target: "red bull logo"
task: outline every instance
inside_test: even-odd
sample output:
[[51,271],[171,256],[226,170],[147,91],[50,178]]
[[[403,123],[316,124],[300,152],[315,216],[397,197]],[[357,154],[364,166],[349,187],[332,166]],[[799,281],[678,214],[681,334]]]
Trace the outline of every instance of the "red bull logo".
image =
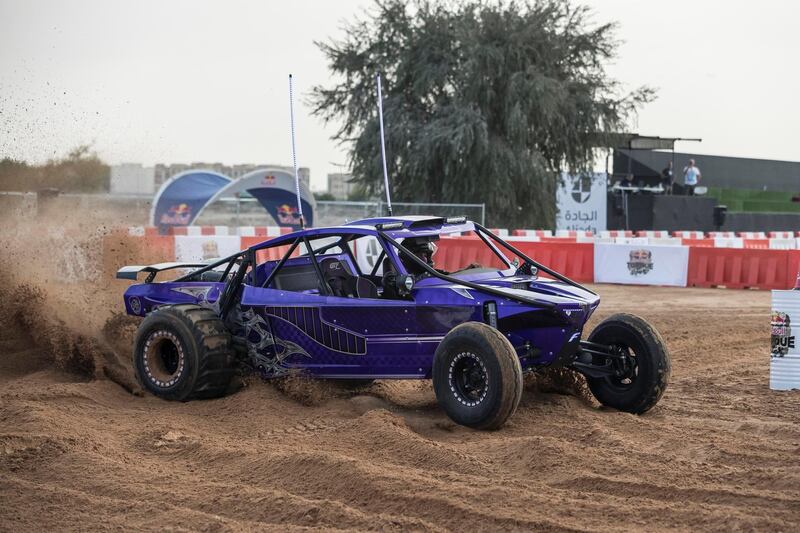
[[299,220],[297,216],[298,212],[297,208],[286,204],[277,207],[277,216],[279,224],[291,225],[295,225],[299,223]]
[[795,345],[795,337],[791,335],[791,330],[790,317],[785,313],[777,311],[773,311],[771,317],[771,351],[772,357],[782,357],[786,355],[789,349],[794,349]]
[[171,225],[188,225],[191,220],[191,207],[185,203],[181,203],[169,207],[166,213],[162,214],[160,221],[160,224]]
[[638,250],[633,250],[629,252],[629,261],[627,264],[629,271],[633,276],[646,274],[653,269],[652,252],[645,249],[640,249]]

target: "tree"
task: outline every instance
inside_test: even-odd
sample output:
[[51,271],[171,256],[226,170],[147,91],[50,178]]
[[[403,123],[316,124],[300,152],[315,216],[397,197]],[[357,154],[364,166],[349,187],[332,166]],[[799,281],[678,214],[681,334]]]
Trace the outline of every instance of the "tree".
[[382,193],[383,186],[374,76],[379,71],[384,79],[384,106],[388,162],[393,199],[402,201],[487,203],[489,223],[523,227],[552,227],[555,214],[555,191],[560,170],[581,171],[590,169],[596,147],[603,146],[610,134],[620,132],[639,105],[652,99],[653,91],[645,87],[626,94],[605,74],[605,63],[615,56],[614,24],[590,26],[588,8],[576,6],[565,0],[542,0],[530,2],[489,2],[478,0],[455,2],[378,0],[365,20],[357,20],[345,27],[345,39],[317,44],[325,54],[335,79],[330,87],[315,86],[310,97],[316,114],[341,125],[333,138],[348,145],[354,179],[370,193]]
[[324,192],[313,192],[313,195],[316,201],[333,201],[337,199],[330,193],[326,191]]
[[7,190],[33,191],[45,188],[56,188],[65,192],[105,192],[109,191],[110,167],[99,158],[91,149],[90,145],[81,145],[71,150],[65,157],[51,159],[41,165],[32,165],[25,162],[7,158],[0,160],[0,189]]

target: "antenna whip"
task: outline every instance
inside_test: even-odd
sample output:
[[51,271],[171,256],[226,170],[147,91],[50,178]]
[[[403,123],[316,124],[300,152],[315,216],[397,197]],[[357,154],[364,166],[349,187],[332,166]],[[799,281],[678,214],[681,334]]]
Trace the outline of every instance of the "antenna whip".
[[385,147],[385,141],[383,115],[382,95],[381,78],[380,73],[376,73],[377,94],[380,129],[381,152],[386,196],[389,216],[392,216],[392,210],[389,184],[386,158]]
[[293,92],[292,75],[289,73],[289,89],[290,111],[290,123],[291,135],[292,155],[297,201],[300,224],[301,229],[304,229],[304,219],[303,215],[300,191],[300,185],[298,169],[296,156],[295,135],[293,104]]

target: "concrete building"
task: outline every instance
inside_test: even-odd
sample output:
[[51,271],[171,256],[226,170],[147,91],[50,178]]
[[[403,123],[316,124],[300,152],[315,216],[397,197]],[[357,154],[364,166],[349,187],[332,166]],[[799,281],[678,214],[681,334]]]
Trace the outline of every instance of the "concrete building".
[[327,175],[328,183],[328,191],[336,200],[347,200],[350,195],[356,188],[356,184],[350,181],[352,178],[352,174],[348,173],[330,173]]
[[140,164],[134,163],[123,163],[125,164],[112,165],[110,169],[110,193],[113,195],[152,195],[155,191],[155,173],[153,167],[145,167]]
[[[155,184],[156,188],[160,187],[163,183],[173,176],[185,171],[195,169],[211,170],[227,176],[233,179],[237,179],[254,170],[265,168],[275,168],[286,171],[293,175],[293,167],[289,166],[273,164],[243,164],[227,165],[217,162],[212,163],[202,162],[193,162],[189,164],[157,164],[155,167]],[[310,169],[307,167],[298,167],[298,173],[301,181],[310,187]]]

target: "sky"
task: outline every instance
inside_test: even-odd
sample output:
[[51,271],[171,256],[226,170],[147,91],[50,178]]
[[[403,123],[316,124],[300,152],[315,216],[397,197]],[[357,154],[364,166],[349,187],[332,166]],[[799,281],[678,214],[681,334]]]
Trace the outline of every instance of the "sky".
[[[106,0],[0,0],[0,156],[38,162],[64,154],[77,145],[88,143],[109,163],[137,162],[142,164],[206,162],[291,164],[288,93],[288,73],[294,75],[298,165],[310,167],[314,190],[325,189],[327,173],[347,169],[347,148],[330,139],[337,127],[311,115],[307,97],[312,86],[331,83],[326,60],[314,42],[342,38],[344,26],[372,6],[371,0],[306,1]],[[800,3],[789,0],[734,1],[710,0],[647,2],[639,0],[587,0],[597,24],[617,21],[618,57],[606,70],[628,90],[644,85],[657,89],[658,99],[644,107],[629,130],[643,134],[703,138],[701,143],[679,143],[675,150],[706,154],[800,161],[800,144],[795,133],[800,125],[800,39],[796,35]]]

